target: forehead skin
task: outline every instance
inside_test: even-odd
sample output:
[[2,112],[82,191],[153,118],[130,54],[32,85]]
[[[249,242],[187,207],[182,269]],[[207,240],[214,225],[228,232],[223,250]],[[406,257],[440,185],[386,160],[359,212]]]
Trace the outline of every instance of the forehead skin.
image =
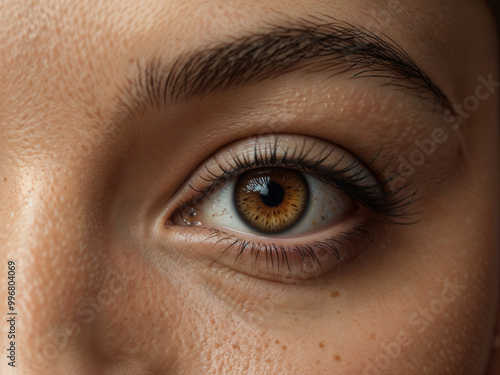
[[[160,130],[144,120],[117,121],[124,90],[137,68],[137,62],[161,56],[165,61],[218,40],[224,41],[284,20],[326,15],[384,33],[397,41],[455,104],[474,94],[479,78],[497,74],[497,44],[493,21],[484,2],[463,0],[339,1],[130,1],[126,0],[71,2],[3,1],[0,14],[0,161],[0,260],[15,259],[18,265],[20,319],[23,329],[18,341],[20,374],[54,373],[165,374],[359,374],[366,370],[367,358],[380,358],[399,335],[399,329],[418,308],[427,306],[443,287],[435,277],[457,279],[468,287],[456,303],[447,305],[431,329],[420,332],[412,326],[406,331],[415,343],[390,360],[384,374],[480,374],[487,364],[498,291],[495,227],[497,222],[498,168],[496,93],[468,118],[462,133],[465,144],[459,170],[466,177],[441,197],[421,203],[431,210],[429,231],[421,234],[410,228],[385,245],[411,249],[416,238],[431,249],[420,257],[393,257],[370,270],[338,281],[358,310],[340,299],[334,318],[322,309],[307,309],[308,299],[292,303],[293,293],[278,285],[275,292],[285,295],[260,324],[240,318],[248,305],[268,306],[256,290],[244,298],[238,285],[248,282],[235,275],[221,273],[219,277],[234,280],[234,286],[207,275],[211,285],[206,285],[199,267],[179,253],[186,249],[168,248],[169,256],[159,256],[159,246],[147,229],[149,207],[161,200],[158,191],[145,186],[160,172],[162,196],[171,197],[194,168],[213,152],[192,146],[212,142],[220,146],[259,131],[255,126],[197,128],[195,122],[164,121]],[[93,151],[88,158],[75,158],[71,148]],[[322,130],[311,130],[312,135],[322,136]],[[366,301],[374,301],[369,309],[364,307]],[[345,139],[357,137],[345,131]],[[402,130],[388,129],[392,136]],[[140,219],[130,220],[138,211]],[[286,131],[299,131],[291,125]]]

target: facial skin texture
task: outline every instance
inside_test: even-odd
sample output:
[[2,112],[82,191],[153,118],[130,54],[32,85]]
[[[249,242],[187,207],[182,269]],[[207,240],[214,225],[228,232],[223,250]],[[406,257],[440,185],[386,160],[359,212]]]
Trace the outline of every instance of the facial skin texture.
[[[0,251],[4,275],[9,258],[16,261],[18,324],[16,374],[486,374],[497,319],[498,291],[498,88],[482,89],[478,109],[466,112],[462,127],[454,131],[426,101],[372,79],[349,80],[347,74],[331,77],[327,73],[295,72],[191,100],[152,109],[134,104],[134,94],[125,92],[142,62],[157,58],[172,62],[179,55],[216,42],[224,42],[288,20],[328,16],[387,35],[402,47],[454,103],[463,105],[481,83],[479,77],[498,79],[496,29],[485,2],[468,0],[335,1],[183,1],[30,2],[18,0],[2,2],[0,41]],[[232,268],[219,264],[213,242],[184,237],[164,226],[186,179],[217,150],[236,140],[259,134],[282,133],[316,137],[349,149],[354,154],[370,159],[384,146],[375,168],[408,156],[417,141],[427,140],[436,128],[445,129],[446,138],[409,177],[420,198],[411,208],[419,213],[417,225],[376,224],[374,244],[325,278],[292,284],[252,278],[243,262]],[[7,325],[2,323],[2,349],[7,347]],[[0,365],[2,375],[10,373],[4,356]],[[1,303],[7,300],[6,280],[1,289]]]

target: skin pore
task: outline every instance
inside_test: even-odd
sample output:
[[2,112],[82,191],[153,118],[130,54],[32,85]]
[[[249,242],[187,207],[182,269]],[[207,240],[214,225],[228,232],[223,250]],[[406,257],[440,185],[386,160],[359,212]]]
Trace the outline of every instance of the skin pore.
[[[493,17],[484,1],[458,0],[213,1],[201,0],[74,2],[5,1],[2,11],[0,92],[0,250],[3,262],[16,261],[18,326],[16,367],[19,374],[486,374],[491,358],[498,304],[498,44]],[[252,256],[233,247],[223,254],[236,236],[248,241],[255,237],[225,228],[214,228],[208,214],[202,226],[190,227],[175,218],[178,209],[196,195],[189,182],[202,190],[204,165],[225,159],[228,166],[247,141],[254,145],[256,136],[269,146],[275,144],[277,134],[292,150],[300,150],[306,140],[361,159],[365,168],[383,188],[401,198],[411,225],[393,223],[357,202],[360,214],[346,215],[346,220],[291,239],[262,239],[268,246],[278,241],[301,244],[324,240],[366,224],[367,230],[343,246],[346,264],[320,253],[321,265],[308,265],[308,274],[297,256],[298,267],[277,268],[263,258],[252,264]],[[394,46],[400,46],[446,98],[446,102],[427,90],[419,91],[423,79],[409,82],[379,62],[355,80],[350,78],[364,69],[345,69],[370,58],[345,53],[335,61],[303,61],[247,81],[248,67],[233,75],[236,85],[220,85],[209,92],[187,97],[188,89],[173,97],[174,83],[164,92],[148,69],[161,61],[160,80],[195,51],[208,51],[253,36],[294,28],[300,25],[339,25],[365,29]],[[8,348],[7,324],[3,324],[2,348]],[[248,51],[230,58],[254,56]],[[7,294],[3,287],[0,296],[6,302]],[[333,70],[319,69],[330,62]],[[453,102],[455,117],[448,110]]]

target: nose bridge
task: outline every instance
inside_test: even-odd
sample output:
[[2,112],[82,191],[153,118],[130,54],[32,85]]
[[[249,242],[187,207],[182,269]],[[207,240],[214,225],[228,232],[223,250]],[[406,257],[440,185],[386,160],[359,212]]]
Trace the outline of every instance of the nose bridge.
[[[2,252],[5,256],[4,263],[11,259],[16,265],[16,316],[19,333],[17,337],[18,365],[26,374],[37,373],[49,373],[51,367],[65,363],[71,353],[81,352],[78,356],[85,356],[86,346],[81,343],[90,342],[94,333],[87,321],[92,307],[96,311],[102,306],[92,303],[98,298],[109,298],[110,291],[117,293],[120,285],[105,274],[107,262],[105,252],[99,251],[101,240],[99,231],[91,230],[91,225],[96,225],[95,211],[88,209],[89,197],[80,181],[75,183],[60,169],[51,170],[33,166],[17,169],[15,174],[10,176],[9,187],[2,189],[8,198],[2,208],[8,207],[7,211],[1,210],[1,221],[6,229],[2,241]],[[109,284],[107,292],[99,293],[105,283]]]
[[[87,374],[108,368],[118,370],[133,362],[138,374],[150,371],[141,364],[150,362],[156,370],[171,374],[175,374],[183,356],[193,356],[190,346],[198,337],[194,324],[188,339],[180,334],[184,317],[182,304],[187,294],[172,287],[169,272],[156,278],[151,275],[151,268],[144,256],[150,249],[143,239],[132,240],[129,232],[138,221],[134,210],[113,210],[131,203],[119,187],[128,185],[120,179],[127,171],[129,160],[121,155],[130,135],[123,127],[113,132],[102,132],[102,136],[90,139],[92,126],[85,123],[77,126],[76,121],[70,124],[81,131],[59,132],[58,128],[48,126],[25,138],[22,129],[9,141],[9,151],[0,147],[0,161],[7,154],[7,161],[0,164],[0,267],[0,278],[9,258],[16,262],[16,299],[18,336],[16,336],[17,360],[16,366],[21,374]],[[1,301],[7,301],[6,289],[0,286]],[[119,220],[111,214],[120,211]],[[4,175],[8,181],[1,181]]]
[[[124,363],[135,362],[138,374],[149,370],[141,368],[141,363],[151,361],[166,373],[175,374],[182,353],[189,353],[187,341],[180,335],[182,297],[165,277],[145,277],[150,270],[142,252],[148,243],[130,241],[127,236],[130,223],[126,220],[118,225],[125,228],[123,233],[117,232],[112,213],[115,178],[100,159],[98,166],[87,160],[78,165],[50,165],[50,159],[39,163],[35,161],[19,166],[8,177],[9,181],[1,189],[0,227],[5,228],[1,238],[2,270],[10,258],[16,263],[16,322],[19,332],[16,340],[18,368],[22,374],[76,374],[101,373],[104,367],[119,370]],[[6,301],[5,288],[1,288],[2,301]],[[146,330],[153,340],[143,338]],[[155,344],[161,341],[163,346],[159,349]],[[163,361],[168,363],[168,372]],[[44,155],[38,155],[40,161]]]

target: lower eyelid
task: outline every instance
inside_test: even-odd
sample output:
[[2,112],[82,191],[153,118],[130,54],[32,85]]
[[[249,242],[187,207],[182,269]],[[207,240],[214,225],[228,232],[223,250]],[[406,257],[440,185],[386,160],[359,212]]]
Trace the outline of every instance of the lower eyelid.
[[[167,226],[170,238],[186,242],[184,246],[189,247],[191,253],[202,262],[216,263],[239,272],[265,280],[289,283],[320,278],[351,258],[370,245],[373,232],[373,225],[367,225],[367,210],[360,208],[356,213],[337,226],[303,236],[269,238],[242,233],[226,228],[219,228],[199,227],[191,228],[175,226]],[[333,249],[339,253],[334,255]]]

